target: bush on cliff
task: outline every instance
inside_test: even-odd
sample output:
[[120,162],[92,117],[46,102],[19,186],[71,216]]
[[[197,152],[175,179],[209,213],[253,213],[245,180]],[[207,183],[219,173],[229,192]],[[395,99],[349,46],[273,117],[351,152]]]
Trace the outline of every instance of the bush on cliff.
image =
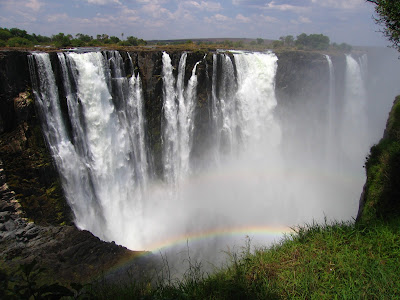
[[388,120],[384,136],[378,144],[373,146],[366,162],[366,166],[367,179],[361,201],[361,207],[358,218],[359,222],[371,222],[377,220],[386,220],[400,217],[400,96],[398,96],[395,101]]

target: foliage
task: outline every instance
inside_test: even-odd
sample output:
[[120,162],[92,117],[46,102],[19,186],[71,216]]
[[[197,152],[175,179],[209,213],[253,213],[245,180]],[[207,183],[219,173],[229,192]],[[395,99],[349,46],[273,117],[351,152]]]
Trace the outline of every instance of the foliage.
[[282,42],[283,47],[284,46],[287,47],[293,47],[295,44],[295,40],[293,36],[291,35],[287,35],[289,36],[283,36],[278,39]]
[[277,40],[273,42],[272,47],[275,49],[286,47],[284,48],[291,48],[295,47],[300,50],[334,50],[338,51],[347,52],[351,51],[352,47],[348,44],[344,43],[339,44],[335,43],[330,44],[330,40],[329,37],[322,34],[312,34],[308,35],[304,33],[302,33],[295,38],[291,35],[286,36],[282,36]]
[[339,299],[391,299],[400,297],[400,224],[399,219],[389,223],[376,222],[367,228],[353,223],[337,223],[312,224],[296,227],[294,233],[270,248],[257,248],[251,251],[250,239],[239,253],[227,253],[228,259],[227,266],[210,275],[202,272],[200,263],[191,263],[188,270],[180,280],[174,281],[169,277],[155,278],[147,278],[143,281],[135,281],[128,285],[108,284],[95,286],[95,297],[101,299],[108,299],[112,297],[127,299]]
[[38,43],[47,43],[51,42],[51,38],[46,36],[43,36],[39,34],[40,35],[37,35],[33,33],[32,35],[33,39],[34,40]]
[[400,51],[400,2],[396,0],[397,1],[391,0],[365,0],[375,4],[375,10],[378,15],[375,19],[376,23],[384,26],[383,33],[387,39],[391,42],[393,47]]
[[304,49],[326,50],[329,48],[330,42],[329,37],[326,36],[322,34],[312,34],[308,35],[304,33],[303,33],[296,37],[295,45],[299,48]]
[[11,47],[17,47],[32,46],[32,43],[28,39],[20,37],[12,37],[14,38],[10,38],[7,42],[7,45]]
[[6,29],[0,28],[0,40],[6,41],[12,37],[13,37],[13,36],[10,31]]
[[93,41],[93,37],[85,34],[79,33],[77,34],[76,35],[76,39],[81,41],[85,43],[87,43],[91,41],[92,39]]
[[60,33],[56,35],[54,35],[52,36],[52,40],[54,43],[56,47],[66,47],[71,45],[72,36],[70,35],[65,35],[64,33]]
[[361,215],[359,217],[359,221],[364,222],[370,222],[376,219],[384,219],[395,218],[400,215],[400,123],[400,97],[397,97],[389,116],[384,137],[378,144],[373,146],[368,157],[367,156],[365,167],[366,167],[367,179],[364,192],[364,204]]
[[47,284],[39,284],[39,280],[45,269],[38,266],[37,261],[33,260],[32,262],[20,265],[19,268],[19,273],[12,277],[10,277],[4,270],[0,270],[0,284],[1,288],[0,295],[3,299],[59,299],[63,297],[72,297],[77,293],[57,283]]
[[334,43],[330,46],[334,49],[335,49],[345,52],[350,52],[352,50],[352,46],[346,43],[336,44],[338,43]]
[[33,34],[28,34],[26,30],[15,28],[8,29],[0,27],[0,47],[8,46],[11,47],[31,47],[38,44],[45,45],[53,44],[56,48],[71,47],[98,46],[107,45],[136,46],[147,45],[146,41],[133,36],[128,36],[126,40],[122,40],[116,36],[110,36],[106,34],[97,34],[95,39],[91,36],[81,33],[76,34],[74,39],[71,34],[59,33],[50,37]]

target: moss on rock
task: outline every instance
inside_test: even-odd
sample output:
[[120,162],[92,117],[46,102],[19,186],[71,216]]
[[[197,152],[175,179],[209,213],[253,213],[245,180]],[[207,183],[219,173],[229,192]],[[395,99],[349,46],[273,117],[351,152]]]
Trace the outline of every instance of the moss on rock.
[[370,222],[376,220],[388,220],[400,216],[400,96],[398,96],[394,103],[388,119],[384,136],[379,143],[373,146],[367,159],[365,167],[366,167],[367,179],[360,201],[360,208],[357,219],[358,222]]

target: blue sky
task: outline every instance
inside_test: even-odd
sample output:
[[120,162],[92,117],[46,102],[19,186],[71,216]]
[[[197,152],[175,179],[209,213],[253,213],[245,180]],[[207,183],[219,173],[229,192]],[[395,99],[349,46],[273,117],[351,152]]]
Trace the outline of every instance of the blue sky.
[[388,44],[373,20],[373,5],[362,0],[276,0],[272,1],[250,0],[209,1],[193,0],[183,1],[167,0],[10,0],[0,0],[0,27],[10,28],[15,27],[27,30],[28,32],[51,36],[60,32],[73,34],[80,33],[94,35],[103,33],[120,37],[123,33],[125,37],[131,35],[145,39],[167,39],[221,37],[240,37],[276,39],[284,35],[296,36],[301,33],[322,33],[329,36],[332,42],[344,42],[354,45],[372,45],[383,46]]

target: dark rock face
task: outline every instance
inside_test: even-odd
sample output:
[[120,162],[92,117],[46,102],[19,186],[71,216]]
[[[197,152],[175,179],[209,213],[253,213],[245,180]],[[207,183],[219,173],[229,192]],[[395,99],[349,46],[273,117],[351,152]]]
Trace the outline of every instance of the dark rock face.
[[16,192],[18,200],[22,206],[25,216],[39,224],[50,224],[57,225],[62,223],[67,224],[72,222],[72,217],[71,212],[63,196],[59,179],[51,158],[46,147],[39,123],[36,117],[32,97],[29,92],[23,92],[13,99],[13,106],[11,110],[14,114],[17,125],[11,130],[0,135],[0,158],[3,159],[5,171],[8,179],[8,184],[12,190]]
[[17,124],[18,120],[15,113],[13,99],[20,93],[25,91],[30,85],[30,76],[26,52],[12,51],[8,51],[6,52],[0,52],[0,134],[4,132],[12,130]]
[[35,260],[51,274],[56,274],[59,281],[79,282],[89,280],[106,271],[115,264],[130,260],[138,254],[116,244],[103,242],[87,231],[80,231],[74,226],[40,226],[21,217],[23,213],[14,193],[8,187],[2,161],[0,161],[0,256],[10,270],[15,270],[19,265]]

